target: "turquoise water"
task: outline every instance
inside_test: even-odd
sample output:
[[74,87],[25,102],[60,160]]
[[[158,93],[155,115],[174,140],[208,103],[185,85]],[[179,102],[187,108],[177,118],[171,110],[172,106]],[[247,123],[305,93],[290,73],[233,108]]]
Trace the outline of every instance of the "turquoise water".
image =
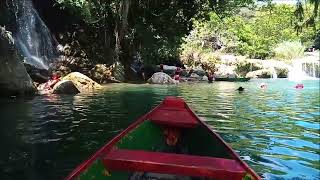
[[[166,96],[170,95],[183,97],[199,116],[203,119],[228,142],[253,169],[266,179],[319,179],[320,167],[319,132],[320,108],[319,81],[304,81],[304,89],[293,89],[295,83],[285,80],[258,80],[245,83],[222,82],[193,84],[182,84],[175,86],[147,85],[117,84],[107,85],[102,91],[90,94],[79,94],[75,96],[40,96],[28,99],[0,99],[0,111],[1,115],[0,138],[2,144],[0,150],[0,179],[62,179],[78,164],[130,124],[134,119],[147,112],[156,105]],[[268,88],[264,90],[257,88],[262,81],[268,83]],[[242,93],[235,91],[240,85],[246,90]]]

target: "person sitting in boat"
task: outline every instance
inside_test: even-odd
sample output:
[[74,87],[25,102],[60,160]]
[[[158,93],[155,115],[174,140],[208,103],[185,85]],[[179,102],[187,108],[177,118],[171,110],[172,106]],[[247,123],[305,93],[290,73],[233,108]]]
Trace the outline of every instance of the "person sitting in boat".
[[174,79],[175,80],[179,81],[180,80],[181,68],[179,67],[177,67],[175,72]]
[[304,87],[304,85],[302,84],[298,84],[294,87],[297,89],[303,89]]
[[166,128],[164,131],[165,138],[166,140],[166,144],[169,146],[175,146],[177,143],[180,137],[181,131],[179,129],[175,128]]

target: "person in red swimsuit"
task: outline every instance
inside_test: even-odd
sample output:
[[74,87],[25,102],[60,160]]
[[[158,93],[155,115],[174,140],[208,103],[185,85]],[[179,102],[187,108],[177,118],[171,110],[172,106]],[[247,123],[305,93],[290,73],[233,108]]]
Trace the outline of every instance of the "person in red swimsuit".
[[304,85],[302,84],[298,84],[294,87],[297,89],[303,89],[304,87]]
[[60,81],[60,75],[56,73],[53,73],[53,74],[50,80],[46,83],[45,87],[47,88],[45,89],[49,89],[48,90],[53,88],[54,85]]

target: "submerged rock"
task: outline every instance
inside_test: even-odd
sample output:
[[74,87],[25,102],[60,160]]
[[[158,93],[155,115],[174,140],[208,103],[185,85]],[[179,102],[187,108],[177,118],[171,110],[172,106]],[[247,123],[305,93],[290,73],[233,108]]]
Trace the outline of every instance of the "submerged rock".
[[61,81],[60,81],[56,84],[54,85],[52,93],[55,94],[76,94],[81,92],[77,89],[77,88],[73,83],[72,81],[68,80],[63,80]]
[[73,82],[73,83],[80,92],[90,92],[94,90],[96,90],[102,88],[102,86],[85,75],[82,74],[78,72],[72,72],[63,78],[62,80],[69,80]]
[[154,73],[150,79],[148,79],[148,82],[152,84],[175,84],[179,82],[175,80],[170,77],[170,76],[165,73],[161,72],[156,72],[158,73]]
[[35,94],[36,90],[32,81],[19,57],[14,45],[14,40],[10,31],[6,31],[4,27],[0,27],[0,61],[1,65],[0,68],[0,96],[22,95],[27,94]]

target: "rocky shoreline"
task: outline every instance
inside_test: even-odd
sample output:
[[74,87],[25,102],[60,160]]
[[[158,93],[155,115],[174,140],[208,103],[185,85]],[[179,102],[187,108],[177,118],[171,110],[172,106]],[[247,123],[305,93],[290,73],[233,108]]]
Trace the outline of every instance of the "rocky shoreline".
[[[101,88],[100,84],[124,82],[125,78],[124,66],[119,63],[114,63],[110,65],[104,64],[95,64],[89,60],[84,51],[74,49],[67,44],[63,46],[61,45],[57,46],[60,56],[52,62],[48,70],[39,69],[27,64],[24,65],[21,57],[16,49],[14,40],[11,33],[3,27],[0,27],[0,62],[4,65],[0,67],[0,92],[1,96],[23,95],[36,94],[38,88],[38,94],[49,94],[53,93],[58,94],[75,94],[81,92],[86,92]],[[238,78],[242,77],[251,78],[287,78],[292,67],[292,64],[288,64],[283,61],[273,60],[247,59],[247,57],[223,54],[219,56],[220,62],[209,66],[201,63],[197,66],[185,66],[181,68],[180,82],[189,81],[208,81],[208,74],[212,73],[215,78]],[[173,78],[178,67],[164,65],[163,72],[159,72],[159,65],[142,69],[133,76],[139,77],[138,73],[148,74],[145,78],[148,83],[157,84],[176,84],[179,82]],[[319,53],[306,53],[305,57],[298,59],[292,62],[314,62],[319,64]],[[58,83],[46,90],[46,85],[50,80],[50,74],[58,74],[62,77]],[[140,81],[144,80],[140,76]]]

